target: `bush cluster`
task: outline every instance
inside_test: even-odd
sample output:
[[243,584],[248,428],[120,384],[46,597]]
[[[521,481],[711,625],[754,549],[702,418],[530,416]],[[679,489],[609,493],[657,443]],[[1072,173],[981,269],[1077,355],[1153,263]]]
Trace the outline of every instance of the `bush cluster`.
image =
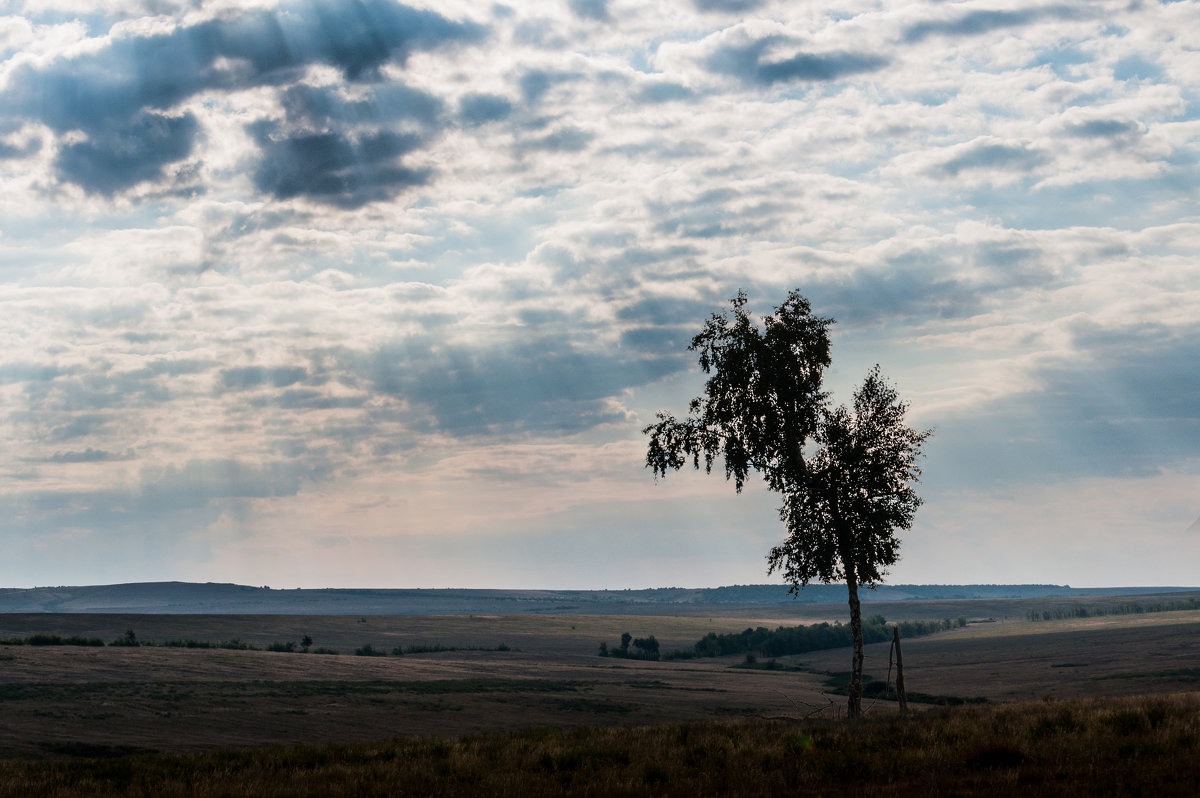
[[51,634],[39,633],[23,638],[8,638],[0,639],[0,645],[17,646],[23,645],[36,646],[73,646],[100,647],[104,646],[103,639],[96,637],[85,637],[77,635],[67,637]]
[[645,638],[633,638],[631,634],[627,632],[622,634],[620,644],[610,649],[606,643],[601,642],[599,652],[599,656],[655,661],[660,660],[660,645],[656,638],[652,635]]

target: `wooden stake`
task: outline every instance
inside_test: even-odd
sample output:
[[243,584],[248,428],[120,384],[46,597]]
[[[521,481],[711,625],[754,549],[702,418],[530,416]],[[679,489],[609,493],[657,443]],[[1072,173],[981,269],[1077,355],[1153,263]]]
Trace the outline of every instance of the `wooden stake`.
[[901,715],[907,715],[907,705],[904,685],[903,668],[900,640],[898,627],[893,627],[894,631],[892,646],[895,656],[895,663],[897,671],[896,686],[899,709]]

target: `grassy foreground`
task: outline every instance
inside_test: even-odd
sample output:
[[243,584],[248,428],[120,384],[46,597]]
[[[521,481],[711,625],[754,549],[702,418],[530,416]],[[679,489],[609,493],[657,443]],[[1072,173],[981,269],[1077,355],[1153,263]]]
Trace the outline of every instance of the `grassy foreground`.
[[410,739],[349,746],[308,746],[174,755],[95,750],[63,751],[94,758],[0,763],[0,795],[243,796],[483,795],[494,796],[603,795],[980,795],[1194,795],[1200,780],[1200,692],[1164,696],[963,707],[923,713],[908,719],[885,715],[853,723],[835,720],[748,720],[625,728],[609,727],[528,731],[444,739]]

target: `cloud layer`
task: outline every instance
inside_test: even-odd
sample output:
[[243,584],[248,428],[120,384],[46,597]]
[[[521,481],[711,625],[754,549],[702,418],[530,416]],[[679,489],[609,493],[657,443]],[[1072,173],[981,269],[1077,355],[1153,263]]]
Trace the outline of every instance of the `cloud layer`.
[[[640,428],[661,408],[681,412],[701,382],[686,346],[702,321],[742,288],[763,311],[798,287],[821,314],[837,317],[830,387],[842,398],[876,361],[898,384],[920,424],[935,427],[923,491],[928,503],[894,576],[905,581],[965,581],[955,552],[986,544],[991,571],[971,571],[973,581],[1186,582],[1200,468],[1196,309],[1199,305],[1200,63],[1184,32],[1200,27],[1196,3],[850,3],[833,10],[768,0],[629,5],[616,0],[494,5],[357,0],[113,3],[98,12],[66,0],[17,6],[0,20],[0,503],[6,519],[0,585],[177,578],[308,584],[606,587],[758,581],[777,528],[772,497],[684,474],[655,486],[641,468]],[[1099,496],[1122,497],[1129,511],[1092,512]],[[1034,562],[1027,545],[1032,524],[1044,550]]]

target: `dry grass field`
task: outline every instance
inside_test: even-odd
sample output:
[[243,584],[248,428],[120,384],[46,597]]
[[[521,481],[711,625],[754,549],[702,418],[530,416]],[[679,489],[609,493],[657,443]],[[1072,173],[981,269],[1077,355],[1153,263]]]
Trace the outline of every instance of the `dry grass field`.
[[[622,633],[657,636],[664,651],[688,647],[708,631],[737,632],[749,626],[777,626],[781,618],[672,616],[377,616],[55,615],[0,615],[0,638],[23,638],[36,633],[116,639],[132,628],[141,641],[238,639],[263,649],[272,642],[297,642],[305,635],[340,655],[209,648],[32,646],[0,646],[0,785],[0,794],[77,794],[49,786],[62,762],[168,762],[161,757],[237,751],[274,751],[270,757],[300,756],[269,746],[352,745],[337,756],[366,757],[386,740],[458,740],[464,735],[503,735],[470,745],[501,747],[558,729],[553,746],[568,745],[572,734],[605,736],[604,729],[694,729],[687,734],[730,735],[732,731],[701,731],[713,723],[752,738],[813,723],[836,723],[845,699],[832,693],[828,674],[849,669],[849,650],[841,649],[781,658],[776,670],[740,668],[744,657],[655,662],[598,657],[599,642],[614,646]],[[1019,620],[984,622],[904,642],[907,690],[945,699],[983,698],[996,703],[1082,699],[1151,700],[1123,697],[1195,693],[1200,687],[1200,610],[1038,622]],[[651,775],[635,756],[631,782],[617,792],[685,795],[687,790],[655,790],[673,782]],[[539,794],[553,794],[555,784],[588,795],[582,769],[565,782],[553,767]],[[368,643],[378,650],[439,646],[448,650],[383,657],[355,656],[354,649]],[[868,646],[866,673],[882,680],[887,672],[887,645]],[[916,702],[917,722],[955,712],[1002,711],[987,707],[938,708]],[[1182,747],[1200,760],[1200,736],[1179,730],[1160,751]],[[868,699],[869,722],[893,723],[895,703]],[[1196,714],[1195,699],[1176,699],[1181,715]],[[771,761],[783,753],[764,742],[760,755]],[[954,794],[987,794],[969,781]],[[681,779],[688,766],[682,759],[670,779]],[[10,781],[21,773],[42,773],[31,781]],[[497,794],[520,794],[520,790],[496,787]],[[890,607],[903,618],[912,608]]]

